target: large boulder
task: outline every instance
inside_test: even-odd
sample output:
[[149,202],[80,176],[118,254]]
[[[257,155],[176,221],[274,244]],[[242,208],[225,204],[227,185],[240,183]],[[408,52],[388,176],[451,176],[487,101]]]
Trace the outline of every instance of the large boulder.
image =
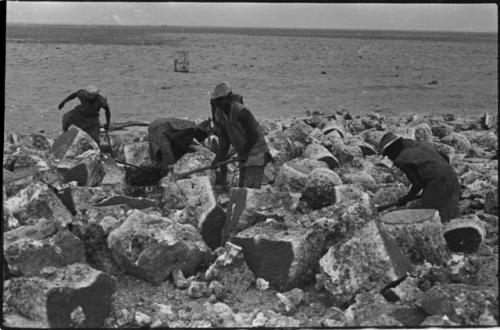
[[243,294],[255,283],[255,277],[249,268],[244,258],[242,247],[228,242],[226,242],[225,246],[216,250],[217,257],[210,267],[205,271],[205,280],[210,281],[218,281],[227,290],[236,296]]
[[451,220],[444,229],[444,237],[449,249],[454,252],[472,253],[477,251],[486,236],[485,225],[475,214],[470,214]]
[[317,168],[328,168],[328,166],[325,162],[314,160],[308,158],[300,159],[296,158],[287,162],[281,166],[276,179],[275,184],[277,188],[282,189],[286,188],[293,192],[299,192],[302,190],[306,183],[308,175],[311,171]]
[[[180,158],[173,166],[173,173],[177,175],[181,175],[184,173],[204,167],[210,166],[212,161],[216,157],[214,153],[208,149],[200,146],[196,146],[192,145],[192,148],[196,151],[187,153]],[[215,182],[215,177],[213,171],[209,169],[191,175],[192,177],[199,176],[209,176],[212,182]],[[180,177],[180,179],[184,179],[186,177]]]
[[475,142],[482,147],[488,149],[486,150],[496,151],[498,148],[498,138],[496,133],[492,131],[491,131],[480,136],[475,139]]
[[443,143],[449,145],[453,147],[457,153],[461,153],[468,154],[471,150],[472,146],[469,140],[463,134],[454,132],[442,138],[441,141]]
[[64,183],[76,181],[79,186],[96,186],[100,184],[105,175],[104,168],[101,162],[100,152],[89,150],[73,158],[67,157],[63,158],[57,165],[57,170],[61,173]]
[[292,196],[287,192],[279,191],[269,186],[260,189],[244,188],[235,188],[231,189],[227,209],[227,218],[223,229],[221,245],[237,233],[269,218],[273,218],[281,221],[286,215],[291,213],[295,207],[295,202]]
[[439,138],[442,138],[451,134],[454,132],[454,127],[443,122],[438,122],[431,125],[431,130],[433,135]]
[[301,200],[307,207],[314,209],[318,209],[335,203],[335,196],[334,191],[335,187],[342,184],[340,177],[332,170],[325,168],[317,168],[310,172],[306,179],[304,187],[302,191]]
[[406,254],[410,261],[416,264],[420,263],[429,262],[440,265],[442,265],[447,257],[446,243],[443,236],[443,230],[438,211],[431,209],[405,209],[390,212],[380,216],[380,222],[381,230],[384,230],[393,240],[397,242],[402,251]]
[[314,269],[321,255],[324,241],[324,234],[320,231],[316,231],[311,229],[299,228],[287,229],[278,223],[270,221],[268,222],[260,223],[237,234],[232,240],[233,243],[242,247],[246,262],[256,277],[262,278],[268,281],[272,286],[282,289],[289,289],[302,286],[310,282],[314,279]]
[[35,224],[40,218],[53,219],[63,224],[71,223],[72,217],[70,211],[66,208],[53,190],[45,184],[40,182],[36,182],[29,186],[9,198],[4,202],[4,206],[19,220],[20,224]]
[[10,273],[16,276],[31,276],[38,275],[43,267],[50,266],[59,267],[75,263],[85,263],[85,259],[83,243],[67,229],[63,229],[60,223],[55,220],[51,220],[41,219],[37,224],[30,226],[23,226],[10,231],[4,234],[4,253],[9,269]]
[[[213,187],[208,176],[199,176],[191,178],[179,180],[175,182],[164,182],[164,184],[177,186],[174,188],[168,186],[164,188],[166,192],[172,192],[173,188],[177,193],[177,197],[179,200],[177,207],[182,208],[181,213],[176,215],[175,219],[183,223],[188,223],[199,229],[202,237],[209,247],[213,249],[217,247],[221,246],[221,239],[222,231],[226,218],[226,213],[220,205],[218,205]],[[165,198],[171,198],[171,196],[165,196]]]
[[433,141],[433,133],[431,129],[427,123],[421,123],[415,126],[414,125],[415,133],[415,140],[419,142],[425,142],[432,143]]
[[100,152],[99,145],[83,130],[76,126],[72,125],[68,130],[57,138],[51,148],[50,152],[54,157],[58,159],[69,158],[74,158],[79,155],[80,155],[89,150],[92,150],[96,152]]
[[427,291],[417,304],[430,315],[445,315],[452,321],[462,326],[484,326],[499,325],[495,319],[494,316],[498,317],[498,302],[496,298],[496,293],[487,288],[476,286],[469,286],[461,284],[438,284]]
[[137,166],[147,165],[151,164],[151,161],[149,151],[149,142],[143,141],[145,142],[138,142],[128,143],[123,145],[123,157],[117,157],[121,160],[129,164]]
[[332,169],[339,166],[339,162],[325,147],[318,143],[312,143],[307,146],[302,155],[304,158],[308,158],[313,160],[322,161],[326,163],[330,169]]
[[[23,319],[40,328],[63,328],[78,327],[97,328],[102,326],[105,319],[111,311],[112,295],[115,291],[115,279],[107,274],[93,269],[87,265],[77,263],[61,268],[47,267],[42,274],[36,277],[23,277],[10,279],[5,285],[4,302],[11,312],[4,316],[4,325],[11,327],[19,327],[26,323],[17,321]],[[16,318],[16,314],[21,317]]]
[[178,223],[154,213],[148,214],[134,209],[121,225],[110,233],[107,239],[109,248],[118,264],[131,274],[154,284],[159,284],[170,276],[173,269],[179,269],[188,276],[193,274],[203,265],[210,261],[211,255],[209,248],[192,225]]
[[363,153],[362,149],[358,146],[350,145],[341,144],[333,146],[332,151],[333,155],[335,156],[339,163],[340,164],[345,164],[353,161],[354,159],[363,157]]
[[313,128],[302,120],[300,120],[295,122],[290,126],[284,132],[287,137],[289,137],[292,142],[297,142],[301,143],[305,146],[308,142],[309,136]]
[[341,304],[348,302],[357,294],[375,289],[379,290],[391,283],[405,276],[407,270],[401,263],[396,261],[393,255],[398,253],[398,246],[386,246],[377,226],[375,221],[371,221],[359,231],[350,239],[338,247],[331,247],[325,255],[319,261],[320,273],[316,280]]
[[387,132],[383,131],[380,131],[373,129],[369,130],[365,130],[358,135],[366,142],[377,148],[379,147],[380,142],[382,138]]
[[271,156],[275,159],[278,164],[282,164],[287,161],[298,156],[296,148],[290,139],[283,131],[279,129],[275,129],[268,133],[265,137],[265,139],[269,148]]
[[409,189],[400,183],[387,184],[389,185],[380,186],[375,192],[372,198],[372,201],[375,206],[384,206],[395,202],[405,195]]

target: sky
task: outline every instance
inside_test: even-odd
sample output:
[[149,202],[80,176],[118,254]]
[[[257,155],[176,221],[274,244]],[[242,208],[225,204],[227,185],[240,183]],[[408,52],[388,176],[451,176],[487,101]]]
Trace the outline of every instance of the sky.
[[27,2],[7,1],[7,23],[76,24],[154,25],[191,26],[297,28],[359,29],[439,31],[498,32],[498,9],[495,3],[471,4],[403,4],[319,3],[258,3],[242,2],[236,3],[182,2],[155,2],[149,3],[127,2]]

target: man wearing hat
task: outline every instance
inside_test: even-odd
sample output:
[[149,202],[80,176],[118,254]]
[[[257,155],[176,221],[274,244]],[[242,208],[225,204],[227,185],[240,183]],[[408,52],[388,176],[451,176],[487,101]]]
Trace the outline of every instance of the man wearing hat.
[[239,187],[246,187],[260,189],[264,173],[264,167],[272,159],[261,127],[250,111],[243,105],[241,96],[232,93],[230,86],[226,83],[221,83],[216,85],[214,91],[211,96],[211,104],[215,133],[219,139],[219,147],[212,163],[214,169],[217,164],[227,159],[230,144],[236,151],[240,163],[239,180]]
[[160,169],[160,175],[165,176],[168,172],[168,166],[173,164],[186,153],[193,151],[190,146],[195,138],[200,144],[209,136],[210,130],[210,119],[204,120],[198,125],[194,122],[189,120],[176,118],[162,118],[154,120],[149,126],[148,131],[149,149],[150,157],[156,167]]
[[71,125],[75,125],[79,127],[87,133],[99,144],[100,140],[99,135],[100,129],[99,112],[102,107],[105,111],[106,121],[104,128],[109,131],[110,119],[110,110],[106,98],[99,94],[99,90],[96,86],[89,85],[85,89],[81,89],[71,94],[60,103],[58,107],[60,111],[64,107],[65,103],[74,99],[78,98],[81,104],[77,106],[72,110],[66,112],[63,116],[62,122],[63,132],[66,132]]
[[459,215],[459,210],[458,206],[460,191],[460,186],[457,175],[444,156],[439,153],[432,144],[425,142],[418,142],[411,139],[404,139],[388,132],[382,138],[379,146],[383,155],[388,157],[393,163],[393,164],[404,172],[411,183],[411,188],[407,195],[399,200],[399,205],[403,206],[411,200],[415,198],[422,189],[423,191],[420,200],[413,208],[425,208],[438,209],[442,222],[447,222]]

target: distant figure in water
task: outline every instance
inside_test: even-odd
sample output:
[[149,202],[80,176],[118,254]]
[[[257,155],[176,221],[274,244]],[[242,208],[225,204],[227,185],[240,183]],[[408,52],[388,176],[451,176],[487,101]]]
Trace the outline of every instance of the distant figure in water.
[[160,175],[163,176],[167,175],[169,165],[172,165],[186,153],[194,151],[191,147],[194,138],[201,143],[209,136],[211,123],[209,119],[202,121],[198,126],[194,121],[176,118],[164,118],[154,120],[148,128],[149,151],[151,160],[154,162],[156,168],[160,168]]
[[447,222],[459,215],[459,208],[460,184],[456,173],[445,156],[439,153],[432,144],[424,142],[418,142],[411,139],[404,139],[389,132],[383,136],[379,146],[383,155],[388,157],[401,171],[405,173],[412,185],[408,194],[399,200],[399,206],[403,206],[416,197],[421,190],[423,191],[420,199],[413,208],[421,208],[438,209],[442,222]]
[[[233,94],[227,82],[216,85],[214,91],[211,96],[211,106],[215,132],[219,139],[219,146],[212,164],[212,168],[215,169],[217,164],[227,159],[230,145],[234,147],[239,159],[239,187],[246,187],[260,189],[264,173],[264,168],[267,163],[272,160],[262,129],[260,125],[249,110],[243,105],[241,96]],[[225,181],[225,174],[221,180]]]
[[102,107],[105,111],[106,123],[104,126],[105,130],[109,130],[110,120],[110,110],[106,98],[99,94],[99,90],[96,86],[89,85],[85,89],[81,89],[67,96],[58,106],[59,110],[63,108],[66,102],[78,98],[81,104],[76,106],[74,109],[67,112],[63,115],[62,124],[63,132],[66,132],[71,125],[77,126],[83,130],[88,134],[99,144],[100,142],[100,136],[99,138],[100,129],[99,112]]

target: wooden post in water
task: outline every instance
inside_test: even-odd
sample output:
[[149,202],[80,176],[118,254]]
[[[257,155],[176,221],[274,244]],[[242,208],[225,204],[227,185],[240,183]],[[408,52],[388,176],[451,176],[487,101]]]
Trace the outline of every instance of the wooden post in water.
[[187,51],[177,51],[175,54],[174,64],[174,68],[175,72],[185,72],[185,73],[189,72],[189,52]]

